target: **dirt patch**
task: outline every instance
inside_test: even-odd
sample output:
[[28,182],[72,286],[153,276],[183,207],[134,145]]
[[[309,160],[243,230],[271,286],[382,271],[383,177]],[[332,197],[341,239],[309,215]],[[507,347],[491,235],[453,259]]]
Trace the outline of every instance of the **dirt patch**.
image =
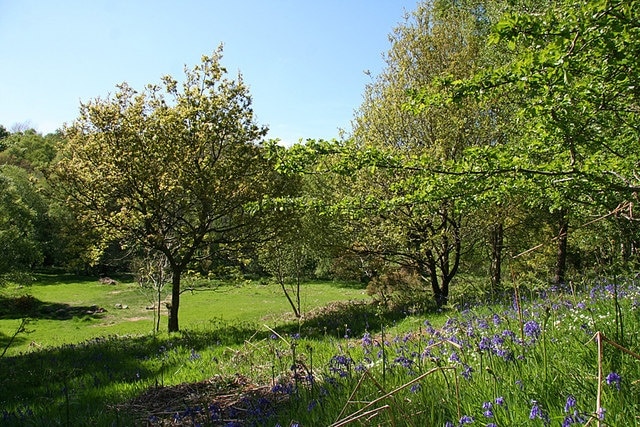
[[150,320],[150,318],[148,317],[132,317],[123,319],[124,321],[128,321],[132,322],[146,320]]
[[248,425],[260,420],[264,421],[275,414],[276,408],[289,398],[289,394],[282,392],[283,388],[254,384],[246,377],[237,375],[231,378],[215,377],[204,381],[164,387],[160,386],[151,388],[141,395],[124,404],[116,406],[117,410],[135,414],[137,420],[149,426],[211,425],[215,426],[236,425]]

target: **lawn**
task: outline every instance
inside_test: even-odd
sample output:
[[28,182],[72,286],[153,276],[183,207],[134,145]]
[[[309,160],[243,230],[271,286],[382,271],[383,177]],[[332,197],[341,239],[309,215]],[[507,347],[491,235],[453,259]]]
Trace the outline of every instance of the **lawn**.
[[[22,315],[20,308],[31,315],[26,329],[28,333],[19,335],[6,354],[11,355],[49,346],[77,343],[96,337],[114,335],[138,335],[152,332],[154,315],[152,296],[130,280],[125,279],[114,285],[104,284],[93,278],[70,276],[39,275],[35,283],[26,287],[11,286],[0,291],[0,345],[2,349],[20,324]],[[290,318],[291,309],[280,287],[276,285],[246,281],[234,284],[211,283],[211,287],[195,286],[197,290],[184,292],[181,297],[180,324],[182,329],[193,329],[205,327],[212,321],[268,323],[273,326],[284,319]],[[303,312],[335,301],[362,300],[370,299],[363,289],[332,282],[315,282],[304,284],[301,299]],[[166,330],[167,309],[162,307],[161,330]],[[18,302],[10,298],[21,297]]]

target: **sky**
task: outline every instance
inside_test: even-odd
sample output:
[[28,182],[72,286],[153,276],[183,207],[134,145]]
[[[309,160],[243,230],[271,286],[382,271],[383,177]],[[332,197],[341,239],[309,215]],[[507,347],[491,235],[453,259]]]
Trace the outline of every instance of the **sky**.
[[59,0],[0,0],[0,124],[9,130],[18,125],[26,125],[44,134],[55,131],[78,116],[80,102],[114,94],[118,83],[126,82],[135,89],[143,89],[146,84],[159,83],[162,76],[167,74],[179,79],[184,75],[184,67],[192,68],[200,62],[202,55],[210,54],[222,43],[224,47],[222,62],[232,78],[241,73],[252,97],[257,124],[269,126],[268,138],[278,138],[288,145],[302,139],[329,139],[338,137],[340,128],[349,131],[354,112],[361,105],[365,87],[385,66],[383,56],[390,48],[389,35],[417,5],[418,0]]

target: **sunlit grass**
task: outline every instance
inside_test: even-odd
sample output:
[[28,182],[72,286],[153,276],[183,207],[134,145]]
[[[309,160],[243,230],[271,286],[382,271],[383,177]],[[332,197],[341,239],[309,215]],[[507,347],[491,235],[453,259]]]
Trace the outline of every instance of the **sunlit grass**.
[[[589,284],[579,288],[557,288],[523,301],[396,318],[373,307],[354,304],[315,310],[315,318],[287,324],[269,317],[269,310],[224,312],[222,306],[208,311],[197,307],[200,298],[217,292],[193,293],[186,305],[197,313],[181,334],[138,335],[126,338],[111,336],[60,347],[34,350],[24,355],[0,359],[1,369],[8,373],[0,382],[0,406],[6,408],[5,423],[36,425],[64,424],[71,419],[73,424],[112,425],[146,421],[154,425],[182,424],[227,425],[234,413],[223,411],[213,399],[185,400],[158,413],[133,413],[121,404],[153,390],[215,378],[244,378],[271,391],[269,397],[249,402],[243,412],[245,425],[374,425],[458,426],[469,424],[482,426],[549,425],[638,425],[640,362],[632,354],[639,353],[640,291],[633,281]],[[225,288],[226,295],[236,302],[258,298],[265,307],[271,297],[263,285]],[[317,291],[334,295],[359,291],[337,288],[330,284],[315,284]],[[620,347],[602,341],[602,355],[598,357],[597,331]]]
[[[33,285],[26,287],[10,287],[1,290],[3,301],[16,296],[31,296],[36,299],[33,304],[38,306],[37,314],[30,316],[27,333],[17,336],[7,355],[54,346],[81,342],[98,336],[147,334],[153,331],[153,310],[147,309],[153,306],[152,299],[130,280],[119,281],[117,285],[102,284],[94,278],[80,278],[69,276],[42,276]],[[180,325],[182,329],[207,328],[210,322],[220,319],[232,322],[280,322],[291,310],[279,286],[261,284],[257,282],[244,282],[240,284],[218,285],[208,288],[199,287],[193,292],[186,291],[181,297]],[[301,300],[304,311],[332,302],[368,298],[363,290],[346,287],[330,282],[305,283]],[[20,324],[20,313],[13,310],[10,314],[0,315],[0,344],[4,343]],[[162,307],[161,329],[166,330],[166,308]]]

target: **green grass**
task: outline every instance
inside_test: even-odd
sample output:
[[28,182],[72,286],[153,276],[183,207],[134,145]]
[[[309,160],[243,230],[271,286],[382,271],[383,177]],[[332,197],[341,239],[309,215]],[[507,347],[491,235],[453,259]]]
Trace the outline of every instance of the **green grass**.
[[[181,334],[110,336],[58,347],[37,348],[20,345],[26,353],[0,359],[0,370],[6,373],[0,381],[0,405],[5,425],[177,425],[223,425],[240,415],[246,425],[319,425],[460,426],[472,418],[477,426],[548,425],[597,425],[597,407],[605,409],[602,426],[640,426],[640,362],[635,355],[640,352],[640,287],[631,282],[586,284],[580,288],[560,288],[520,301],[519,310],[511,304],[480,305],[469,309],[406,316],[382,311],[370,305],[354,303],[320,307],[334,297],[355,299],[362,291],[324,283],[308,285],[307,308],[315,307],[302,322],[289,322],[278,314],[275,290],[263,285],[226,286],[214,291],[186,294]],[[76,337],[105,321],[107,316],[83,322]],[[602,341],[602,354],[599,358],[596,331],[619,345]],[[58,329],[75,327],[76,320],[58,320]],[[69,295],[76,286],[99,286],[94,283],[69,282]],[[237,305],[260,301],[248,310],[239,310]],[[82,307],[90,302],[80,298],[74,302]],[[111,329],[126,328],[115,320]],[[214,306],[227,297],[227,305]],[[127,317],[118,311],[113,315]]]
[[[147,334],[153,330],[153,311],[146,308],[154,305],[150,296],[129,280],[119,281],[117,285],[105,285],[94,278],[40,275],[35,283],[26,287],[10,287],[0,290],[0,344],[3,349],[9,338],[20,324],[20,317],[25,314],[13,306],[13,298],[21,296],[30,319],[27,328],[28,333],[19,335],[6,355],[13,355],[44,347],[81,342],[98,336]],[[187,291],[181,296],[180,323],[182,329],[204,328],[212,320],[235,322],[277,323],[287,316],[291,309],[280,288],[272,284],[267,285],[254,282],[244,282],[237,285],[215,285],[211,288],[198,287],[192,292]],[[312,282],[304,285],[301,301],[304,311],[336,301],[360,300],[368,298],[362,289],[352,288],[331,282]],[[167,309],[162,307],[161,330],[166,330],[166,319]],[[105,310],[96,310],[96,306]]]

